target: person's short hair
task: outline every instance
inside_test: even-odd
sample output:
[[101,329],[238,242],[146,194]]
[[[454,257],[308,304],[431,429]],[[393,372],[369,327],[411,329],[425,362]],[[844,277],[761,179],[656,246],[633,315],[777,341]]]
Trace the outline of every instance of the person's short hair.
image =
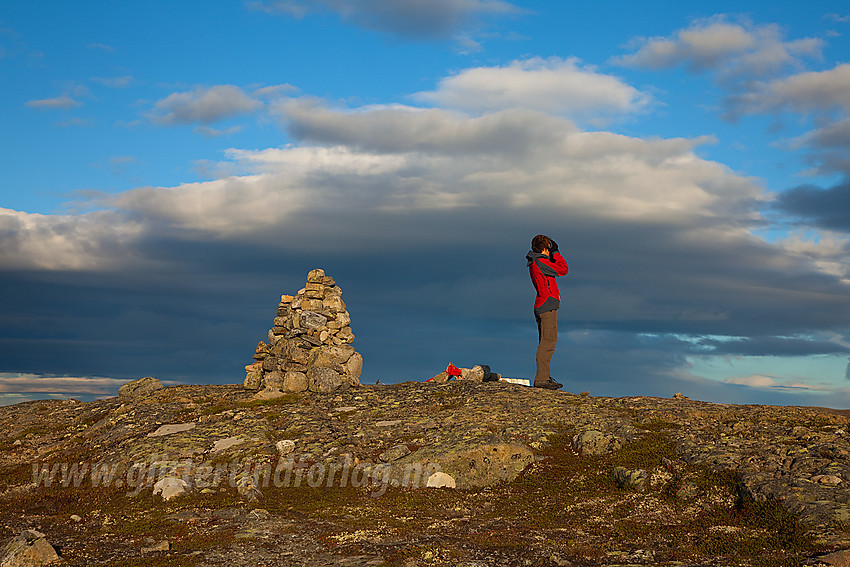
[[552,240],[547,236],[541,234],[537,234],[532,240],[531,247],[533,252],[537,253],[541,253],[545,249],[552,249]]

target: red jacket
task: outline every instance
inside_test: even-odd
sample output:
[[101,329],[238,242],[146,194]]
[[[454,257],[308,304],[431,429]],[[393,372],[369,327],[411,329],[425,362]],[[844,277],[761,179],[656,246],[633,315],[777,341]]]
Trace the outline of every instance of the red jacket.
[[526,257],[531,279],[537,293],[534,304],[534,311],[536,315],[559,308],[560,300],[560,293],[555,277],[566,275],[568,271],[568,265],[559,252],[554,252],[548,257],[530,250]]

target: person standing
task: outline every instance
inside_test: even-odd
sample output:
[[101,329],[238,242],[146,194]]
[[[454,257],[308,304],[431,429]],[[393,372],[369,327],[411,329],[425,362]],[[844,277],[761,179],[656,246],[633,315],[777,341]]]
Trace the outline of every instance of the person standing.
[[528,269],[536,292],[534,304],[534,314],[538,326],[539,342],[536,354],[536,372],[533,386],[550,389],[560,389],[562,385],[551,378],[550,371],[550,363],[557,341],[557,312],[560,302],[560,292],[555,278],[568,274],[568,265],[559,251],[557,243],[547,236],[541,234],[532,238],[531,249],[526,256]]

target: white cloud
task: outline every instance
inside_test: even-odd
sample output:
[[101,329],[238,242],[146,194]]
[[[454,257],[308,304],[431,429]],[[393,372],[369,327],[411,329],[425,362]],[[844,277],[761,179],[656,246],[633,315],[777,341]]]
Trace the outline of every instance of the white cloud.
[[126,88],[135,81],[134,77],[130,75],[125,75],[118,77],[96,77],[92,78],[93,81],[113,88]]
[[104,211],[79,215],[49,215],[33,214],[0,208],[0,239],[2,243],[0,250],[0,265],[5,269],[72,270],[100,270],[121,265],[134,259],[127,257],[129,246],[133,246],[142,232],[142,223],[119,217],[113,212]]
[[850,244],[846,236],[821,229],[816,238],[810,235],[795,233],[777,243],[791,255],[806,259],[818,268],[822,273],[832,275],[850,286]]
[[31,394],[35,393],[48,394],[75,394],[114,395],[118,388],[128,381],[126,380],[102,377],[52,376],[24,373],[14,373],[0,372],[0,394]]
[[199,126],[194,129],[194,131],[201,134],[206,137],[211,138],[226,136],[240,132],[244,128],[237,125],[222,129],[217,129],[207,126]]
[[301,18],[314,11],[329,10],[340,15],[343,20],[365,28],[413,39],[436,39],[450,37],[478,24],[486,17],[522,13],[522,9],[504,0],[318,0],[314,1],[298,0],[258,0],[247,3],[250,8],[271,13],[279,13]]
[[850,64],[841,64],[829,70],[816,72],[805,72],[764,84],[749,93],[731,100],[732,111],[738,114],[747,113],[776,112],[787,110],[802,114],[813,112],[820,113],[830,113],[836,111],[850,112]]
[[469,117],[459,113],[440,109],[424,109],[402,106],[374,106],[352,111],[333,110],[317,99],[292,99],[273,104],[272,113],[280,117],[295,139],[327,146],[344,146],[379,153],[396,153],[419,152],[448,155],[469,154],[485,154],[500,155],[507,159],[529,159],[535,152],[547,152],[553,145],[559,145],[567,134],[577,132],[577,128],[569,121],[535,111],[515,110],[497,112],[477,117]]
[[645,108],[651,99],[649,95],[641,92],[615,77],[599,73],[588,67],[581,68],[577,59],[531,58],[500,67],[481,67],[464,70],[456,75],[442,79],[436,91],[420,93],[414,96],[418,100],[437,104],[445,108],[477,113],[514,108],[531,109],[569,117],[573,119],[591,119],[612,115],[633,113]]
[[241,89],[233,85],[217,85],[210,87],[198,87],[191,91],[173,93],[164,99],[157,101],[154,106],[154,110],[150,112],[149,117],[155,122],[166,125],[185,124],[208,124],[240,114],[253,112],[262,107],[263,103],[249,96]]
[[272,85],[255,89],[252,94],[256,97],[269,99],[278,98],[285,94],[291,94],[296,92],[300,89],[290,84],[281,84],[277,85]]
[[800,380],[791,379],[779,380],[775,376],[759,375],[755,375],[736,377],[730,377],[724,380],[725,383],[730,384],[746,386],[752,388],[776,391],[781,392],[798,394],[807,392],[816,393],[826,393],[824,392],[847,394],[847,389],[839,389],[829,385],[808,383]]
[[825,14],[824,18],[828,19],[837,23],[846,23],[850,22],[850,15],[843,15],[835,13]]
[[683,65],[694,71],[709,71],[719,73],[720,80],[745,79],[772,74],[789,66],[798,66],[806,58],[820,58],[823,41],[814,37],[786,42],[780,28],[775,24],[760,25],[730,22],[724,15],[712,18],[694,21],[689,28],[677,31],[670,37],[658,37],[638,40],[639,48],[632,54],[618,57],[613,60],[622,65],[662,69]]
[[90,127],[94,125],[94,121],[77,117],[72,117],[65,120],[60,121],[55,123],[55,125],[62,128],[79,127]]
[[752,376],[734,377],[730,377],[723,381],[726,383],[733,384],[762,388],[767,387],[772,387],[776,385],[775,377],[759,375],[750,375]]
[[68,95],[63,95],[58,97],[45,99],[32,100],[25,102],[27,107],[39,109],[70,109],[82,105],[82,103],[77,101]]
[[96,49],[111,53],[115,51],[114,47],[110,45],[98,43],[91,43],[87,45],[87,48],[92,49]]

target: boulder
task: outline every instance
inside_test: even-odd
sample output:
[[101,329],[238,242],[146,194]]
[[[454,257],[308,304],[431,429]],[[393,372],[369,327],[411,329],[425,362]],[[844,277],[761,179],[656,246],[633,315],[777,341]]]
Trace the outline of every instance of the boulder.
[[588,430],[575,435],[572,440],[572,448],[581,455],[590,456],[607,454],[619,449],[622,445],[619,439],[614,436],[595,430]]
[[290,370],[285,373],[284,378],[283,389],[284,391],[293,393],[302,392],[308,389],[308,382],[307,375],[303,372]]
[[429,476],[426,482],[426,487],[437,488],[456,488],[456,481],[452,476],[441,471],[438,471]]
[[355,352],[344,365],[346,375],[354,385],[360,385],[359,377],[360,377],[362,371],[363,361],[362,355]]
[[422,470],[431,470],[444,473],[452,478],[456,488],[464,489],[491,485],[501,482],[512,482],[526,467],[535,461],[534,454],[529,448],[522,444],[505,440],[498,436],[470,439],[459,439],[426,446],[404,457],[387,464],[391,468],[390,479],[404,479],[411,469],[418,466]]
[[46,535],[35,530],[25,530],[17,536],[8,541],[0,552],[0,567],[25,567],[45,565],[49,563],[61,560],[53,546],[46,539]]
[[621,466],[616,466],[613,472],[614,479],[620,489],[632,489],[643,493],[647,489],[649,482],[648,472],[642,469],[629,470]]
[[163,388],[162,383],[157,379],[153,377],[145,377],[126,383],[119,388],[118,395],[125,398],[138,398],[143,397]]
[[281,440],[276,443],[276,448],[280,455],[286,455],[294,451],[296,445],[294,441],[290,440]]
[[461,379],[470,381],[475,382],[484,382],[485,372],[483,366],[477,365],[470,369],[465,368],[461,369]]
[[339,373],[330,368],[324,367],[314,367],[307,371],[307,390],[319,393],[327,393],[335,391],[342,385],[343,381]]
[[246,373],[246,377],[243,383],[243,388],[250,390],[257,390],[261,388],[263,382],[264,374],[261,367],[255,371],[251,371]]

